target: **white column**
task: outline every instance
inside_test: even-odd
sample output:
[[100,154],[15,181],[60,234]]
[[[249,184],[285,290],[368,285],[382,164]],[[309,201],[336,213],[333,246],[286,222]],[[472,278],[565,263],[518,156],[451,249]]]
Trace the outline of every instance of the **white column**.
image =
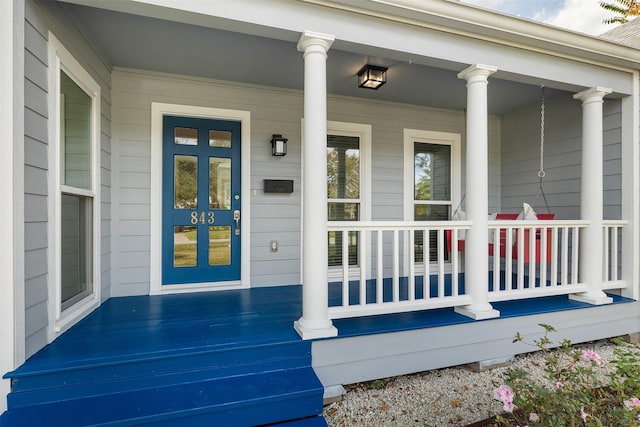
[[454,311],[477,320],[497,317],[501,314],[492,307],[488,300],[488,141],[488,120],[487,93],[488,77],[498,70],[494,67],[476,64],[459,73],[458,78],[467,80],[466,169],[466,219],[472,221],[472,227],[466,232],[465,281],[466,293],[472,298],[472,304],[456,308]]
[[326,150],[327,132],[327,113],[326,64],[327,52],[334,40],[334,36],[305,31],[300,38],[297,46],[298,50],[304,52],[304,123],[302,168],[303,172],[303,211],[302,215],[303,229],[303,246],[302,317],[294,323],[295,329],[303,339],[308,339],[337,336],[337,331],[328,316],[328,282],[327,177]]
[[610,89],[595,87],[575,94],[574,98],[582,101],[583,114],[582,123],[582,158],[581,181],[581,219],[589,221],[589,225],[581,231],[580,237],[579,266],[579,281],[588,286],[588,291],[580,294],[570,296],[571,299],[598,305],[611,303],[612,299],[605,294],[602,289],[603,273],[603,120],[603,97],[611,92]]
[[[0,271],[2,271],[2,283],[0,287],[0,355],[0,373],[3,374],[14,369],[25,361],[25,345],[24,254],[24,97],[24,1],[18,0],[0,1],[0,76],[0,115],[2,122],[0,129],[0,189],[0,198],[4,205],[0,212]],[[0,380],[0,413],[7,409],[6,395],[10,392],[10,380]]]

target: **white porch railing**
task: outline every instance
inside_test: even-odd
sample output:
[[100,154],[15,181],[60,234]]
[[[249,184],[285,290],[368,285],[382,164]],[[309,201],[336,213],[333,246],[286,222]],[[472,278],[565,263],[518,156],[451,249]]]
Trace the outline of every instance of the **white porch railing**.
[[620,261],[621,243],[621,238],[622,230],[628,221],[616,220],[605,220],[603,223],[603,231],[604,235],[603,244],[603,290],[614,289],[619,289],[627,287],[627,283],[621,279],[621,265]]
[[[472,226],[470,221],[395,222],[386,221],[363,222],[330,222],[327,230],[342,234],[342,254],[339,278],[330,284],[329,317],[333,319],[461,306],[470,304],[472,299],[465,293],[463,269],[464,257],[473,255],[464,251],[463,233]],[[579,281],[580,229],[588,226],[588,221],[572,220],[548,220],[526,221],[497,220],[489,222],[489,265],[487,270],[488,298],[490,302],[586,292],[588,287]],[[605,221],[603,228],[604,237],[603,258],[603,289],[618,289],[627,286],[620,276],[620,236],[626,221]],[[351,232],[358,233],[357,265],[349,265],[349,237]],[[418,236],[423,236],[421,251]]]

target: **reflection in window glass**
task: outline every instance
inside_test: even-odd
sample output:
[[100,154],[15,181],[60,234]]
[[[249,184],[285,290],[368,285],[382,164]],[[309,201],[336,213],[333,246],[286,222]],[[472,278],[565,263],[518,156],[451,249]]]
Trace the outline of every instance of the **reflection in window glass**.
[[176,127],[174,130],[174,143],[178,145],[187,145],[194,146],[198,145],[198,130],[194,128],[188,128]]
[[173,263],[174,267],[182,267],[197,266],[197,227],[193,226],[174,226],[174,259]]
[[231,227],[227,226],[209,226],[209,256],[208,258],[210,266],[214,266],[231,265]]
[[224,209],[229,210],[231,207],[231,158],[225,158],[209,157],[209,209]]
[[342,136],[328,135],[327,140],[327,177],[328,199],[359,199],[360,195],[360,161],[359,138]]
[[174,209],[197,209],[197,173],[198,159],[196,156],[176,155],[174,158]]
[[62,193],[61,198],[61,301],[63,310],[90,293],[91,289],[92,265],[91,237],[92,215],[91,198],[82,196]]
[[231,148],[231,137],[232,133],[228,131],[209,130],[209,146],[216,147]]
[[414,158],[414,196],[415,200],[429,201],[449,201],[451,197],[451,184],[450,180],[451,172],[451,149],[450,145],[419,143],[415,143]]
[[60,71],[60,105],[62,164],[62,184],[69,186],[86,189],[91,189],[91,121],[92,102],[90,96],[74,82],[64,71]]

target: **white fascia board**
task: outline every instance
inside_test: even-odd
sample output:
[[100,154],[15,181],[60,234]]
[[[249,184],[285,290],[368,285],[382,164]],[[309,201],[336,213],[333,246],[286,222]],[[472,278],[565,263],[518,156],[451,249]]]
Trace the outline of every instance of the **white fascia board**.
[[455,32],[462,35],[500,43],[519,44],[523,48],[550,51],[584,58],[593,61],[597,60],[621,67],[636,69],[640,68],[640,50],[589,35],[526,19],[516,17],[489,10],[455,0],[439,0],[433,1],[413,0],[301,0],[306,2],[389,19],[400,19],[405,22],[447,32]]

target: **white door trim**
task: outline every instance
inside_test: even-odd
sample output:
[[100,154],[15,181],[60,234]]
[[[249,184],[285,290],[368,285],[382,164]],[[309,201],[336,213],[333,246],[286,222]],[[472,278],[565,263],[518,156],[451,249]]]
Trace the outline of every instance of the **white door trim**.
[[[156,294],[177,293],[246,288],[250,287],[250,149],[250,112],[246,111],[161,103],[153,102],[151,106],[151,180],[150,219],[150,294]],[[170,115],[225,120],[235,120],[241,122],[241,201],[242,208],[241,229],[241,281],[223,282],[213,282],[179,285],[162,285],[162,124],[164,115]]]

